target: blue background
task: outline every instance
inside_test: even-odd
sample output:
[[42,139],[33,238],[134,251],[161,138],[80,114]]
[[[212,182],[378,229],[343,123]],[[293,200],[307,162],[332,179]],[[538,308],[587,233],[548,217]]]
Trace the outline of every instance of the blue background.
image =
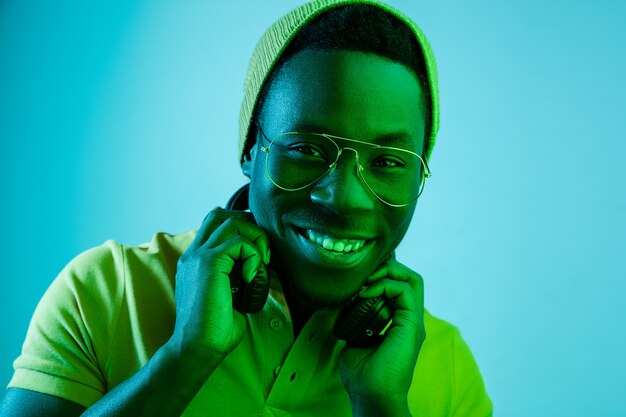
[[[420,24],[434,47],[440,71],[442,126],[430,165],[434,176],[428,181],[411,228],[397,255],[426,279],[426,308],[459,326],[477,358],[499,416],[626,416],[625,258],[626,212],[625,134],[626,3],[619,1],[489,1],[390,1]],[[245,181],[237,162],[238,115],[247,61],[259,37],[269,24],[296,5],[298,1],[240,1],[226,6],[204,1],[4,2],[0,2],[0,73],[1,289],[0,381],[7,384],[36,303],[61,268],[77,254],[110,238],[131,245],[149,241],[156,230],[177,233],[198,227],[208,209],[224,204],[232,192]]]

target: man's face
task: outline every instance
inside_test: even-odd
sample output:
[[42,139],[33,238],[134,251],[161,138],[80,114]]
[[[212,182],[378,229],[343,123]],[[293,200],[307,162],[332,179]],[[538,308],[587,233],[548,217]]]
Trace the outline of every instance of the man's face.
[[[415,208],[415,203],[403,208],[391,207],[380,201],[366,186],[358,175],[354,152],[346,150],[342,153],[335,171],[302,190],[286,191],[275,186],[266,174],[266,154],[257,147],[262,136],[257,135],[257,143],[245,158],[242,170],[251,180],[249,200],[251,210],[257,222],[269,235],[271,242],[272,267],[276,269],[283,283],[304,303],[315,305],[340,305],[350,300],[359,290],[363,282],[379,264],[387,259],[406,233]],[[270,139],[283,132],[317,132],[407,149],[422,155],[425,129],[425,113],[422,90],[414,73],[404,66],[374,54],[350,51],[303,51],[292,57],[280,71],[270,86],[258,123]],[[309,239],[307,230],[313,231],[313,237],[328,239],[330,243],[363,244],[360,249],[347,252],[327,249]],[[394,136],[398,138],[397,142],[381,141]]]

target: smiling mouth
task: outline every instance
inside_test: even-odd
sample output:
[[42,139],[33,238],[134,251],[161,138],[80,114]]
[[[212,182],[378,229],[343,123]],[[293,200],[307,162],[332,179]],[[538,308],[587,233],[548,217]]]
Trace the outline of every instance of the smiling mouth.
[[325,233],[308,229],[297,228],[298,232],[309,241],[330,252],[349,254],[357,252],[368,242],[367,240],[353,239],[344,239],[325,234]]

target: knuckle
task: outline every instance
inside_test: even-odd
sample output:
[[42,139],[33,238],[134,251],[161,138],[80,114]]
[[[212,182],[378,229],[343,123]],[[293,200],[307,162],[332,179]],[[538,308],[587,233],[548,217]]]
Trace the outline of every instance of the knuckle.
[[191,258],[193,257],[193,253],[190,248],[181,254],[181,255],[178,259],[177,264],[180,265],[188,263]]
[[226,225],[230,225],[238,220],[234,217],[225,213],[222,217],[221,215],[221,223]]
[[259,233],[257,237],[255,238],[255,242],[257,241],[261,244],[268,246],[269,246],[269,238],[266,232],[260,228],[258,228]]
[[409,270],[406,276],[407,276],[407,283],[411,285],[411,287],[418,288],[422,286],[423,286],[423,277],[419,274],[411,270]]
[[213,251],[214,256],[224,256],[232,259],[236,259],[242,257],[243,252],[251,245],[248,239],[244,236],[240,235],[237,235],[225,241],[220,245],[214,248]]
[[245,231],[249,224],[249,223],[245,218],[241,218],[237,212],[228,212],[227,216],[228,216],[226,220],[223,222],[227,223],[231,227],[236,227],[238,230]]
[[198,256],[197,252],[192,252],[194,253],[185,253],[179,257],[179,258],[177,262],[177,269],[179,270],[186,269],[191,267],[195,264],[194,263],[198,261]]
[[422,276],[416,273],[413,280],[411,281],[414,286],[419,289],[424,287],[424,281]]
[[220,207],[218,206],[209,211],[205,217],[204,222],[210,222],[220,216],[220,213],[224,210]]
[[403,282],[398,282],[396,281],[393,288],[398,295],[410,295],[413,291],[412,292],[412,288],[409,283]]

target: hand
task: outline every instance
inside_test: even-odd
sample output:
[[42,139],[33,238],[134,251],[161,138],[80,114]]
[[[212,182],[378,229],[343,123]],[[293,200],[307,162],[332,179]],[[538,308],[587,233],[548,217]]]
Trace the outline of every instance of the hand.
[[339,368],[341,380],[351,399],[351,403],[358,402],[362,405],[370,400],[372,404],[378,404],[382,401],[390,405],[397,404],[399,409],[406,407],[407,397],[419,352],[425,339],[423,293],[423,280],[420,275],[395,260],[390,259],[378,267],[366,281],[366,286],[359,296],[365,298],[384,295],[394,302],[395,309],[391,326],[387,330],[381,345],[367,348],[347,347],[342,351],[339,363]]
[[251,213],[240,211],[232,211],[216,208],[206,216],[194,240],[178,260],[176,278],[175,300],[176,304],[176,318],[174,332],[169,342],[174,343],[181,352],[199,353],[200,356],[208,354],[221,359],[225,357],[240,343],[246,327],[244,316],[233,308],[229,276],[237,260],[241,265],[241,272],[245,281],[249,282],[258,274],[268,274],[266,267],[270,260],[269,241],[265,232],[257,226]]

